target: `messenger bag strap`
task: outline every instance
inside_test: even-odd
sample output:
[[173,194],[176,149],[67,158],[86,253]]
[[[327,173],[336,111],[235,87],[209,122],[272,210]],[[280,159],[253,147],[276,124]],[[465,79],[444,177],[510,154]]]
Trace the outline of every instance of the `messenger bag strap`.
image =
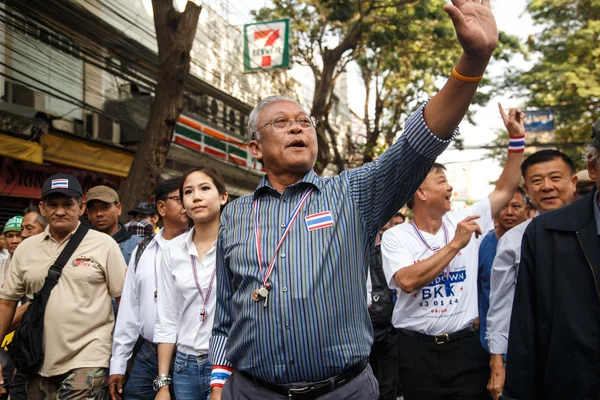
[[49,270],[44,285],[40,291],[43,292],[49,293],[57,283],[62,273],[62,269],[73,254],[89,230],[89,228],[83,224],[80,224],[78,228]]

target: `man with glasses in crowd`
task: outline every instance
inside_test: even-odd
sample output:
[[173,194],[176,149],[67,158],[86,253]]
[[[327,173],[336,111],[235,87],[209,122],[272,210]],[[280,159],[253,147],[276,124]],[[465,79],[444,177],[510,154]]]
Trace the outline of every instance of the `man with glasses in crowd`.
[[[330,178],[319,178],[314,171],[318,148],[314,121],[298,103],[276,96],[264,98],[249,115],[248,131],[252,138],[248,149],[262,163],[267,172],[253,194],[239,198],[225,207],[222,215],[217,254],[217,305],[209,358],[213,364],[212,397],[218,399],[289,399],[306,398],[374,400],[378,398],[378,384],[367,364],[374,336],[367,308],[366,279],[372,249],[379,230],[400,209],[426,176],[436,158],[448,145],[458,124],[464,117],[497,42],[498,32],[488,1],[457,1],[444,5],[444,10],[451,16],[464,53],[443,89],[408,119],[405,131],[395,144],[373,162]],[[250,221],[249,226],[241,226],[239,221]]]
[[[179,196],[179,178],[172,178],[161,183],[155,190],[156,208],[164,223],[164,227],[152,238],[143,240],[133,253],[129,265],[114,334],[113,349],[110,368],[109,391],[112,400],[141,400],[152,399],[156,394],[153,388],[153,380],[158,374],[158,362],[157,347],[153,342],[156,319],[156,302],[159,295],[156,280],[160,273],[162,250],[167,242],[185,232],[190,225]],[[128,362],[134,364],[125,383]]]

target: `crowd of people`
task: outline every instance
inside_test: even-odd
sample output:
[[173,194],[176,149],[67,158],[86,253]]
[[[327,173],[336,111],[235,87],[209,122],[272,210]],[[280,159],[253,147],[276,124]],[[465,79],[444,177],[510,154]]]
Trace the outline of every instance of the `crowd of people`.
[[[525,134],[522,111],[498,109],[509,135],[507,161],[490,195],[466,208],[452,211],[452,190],[443,165],[435,162],[451,141],[470,104],[497,43],[498,33],[488,0],[454,0],[443,8],[451,17],[464,52],[443,89],[411,115],[400,138],[375,161],[331,177],[320,177],[313,171],[317,153],[316,121],[296,102],[280,96],[265,97],[248,117],[249,150],[267,171],[255,192],[230,202],[223,177],[213,168],[195,168],[157,185],[153,202],[143,202],[127,213],[132,219],[122,226],[123,209],[117,191],[107,186],[91,187],[85,194],[75,176],[56,174],[43,181],[40,204],[6,221],[0,240],[0,296],[1,380],[0,395],[14,399],[209,400],[304,399],[406,400],[485,399],[597,399],[599,391],[600,283],[600,119],[591,127],[592,141],[584,151],[588,169],[576,173],[572,159],[557,150],[540,150],[524,158]],[[398,211],[406,204],[410,211],[406,216]]]

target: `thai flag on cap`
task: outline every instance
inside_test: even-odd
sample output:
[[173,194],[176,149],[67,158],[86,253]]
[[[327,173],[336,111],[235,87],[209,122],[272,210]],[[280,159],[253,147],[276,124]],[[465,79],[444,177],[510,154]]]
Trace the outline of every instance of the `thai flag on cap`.
[[326,211],[319,213],[315,214],[305,217],[305,220],[308,230],[311,231],[318,229],[329,227],[334,225],[333,219],[330,211]]
[[68,179],[53,179],[51,182],[51,189],[68,189]]

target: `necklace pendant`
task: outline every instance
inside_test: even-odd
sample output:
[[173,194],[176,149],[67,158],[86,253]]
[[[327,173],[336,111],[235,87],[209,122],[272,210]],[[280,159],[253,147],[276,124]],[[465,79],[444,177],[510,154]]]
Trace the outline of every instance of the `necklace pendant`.
[[155,289],[154,294],[154,301],[156,304],[157,300],[157,292]]
[[253,301],[258,302],[260,300],[259,289],[255,289],[252,293],[251,297]]

